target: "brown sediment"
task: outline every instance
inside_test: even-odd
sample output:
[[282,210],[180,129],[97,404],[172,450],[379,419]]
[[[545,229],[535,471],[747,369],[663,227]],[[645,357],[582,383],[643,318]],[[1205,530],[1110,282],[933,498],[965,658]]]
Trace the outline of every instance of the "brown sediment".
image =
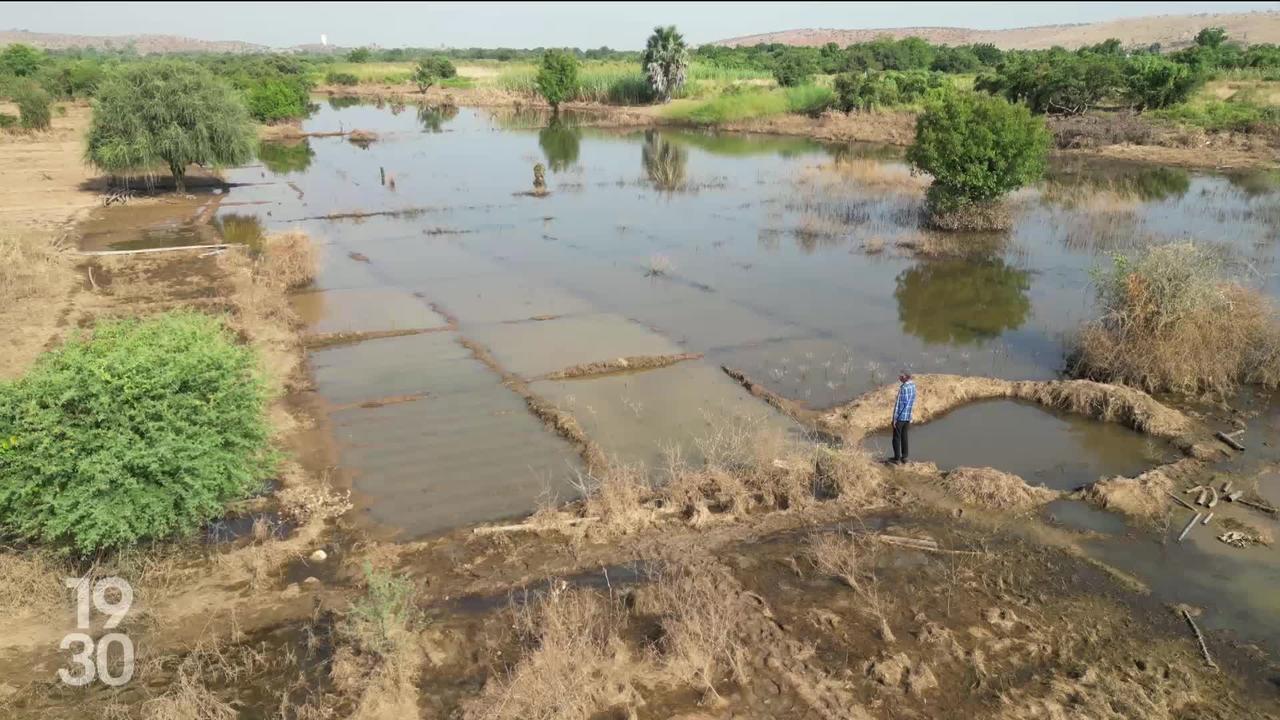
[[358,220],[373,217],[416,217],[428,212],[432,212],[438,209],[433,207],[420,207],[395,210],[375,211],[357,211],[334,213],[316,216],[308,216],[294,219],[297,221],[318,220]]
[[337,405],[332,406],[330,409],[336,411],[358,408],[363,409],[371,409],[412,402],[420,400],[428,396],[426,392],[417,392],[406,394],[389,396],[376,399]]
[[517,324],[529,322],[540,322],[558,319],[564,316],[563,315],[557,314],[546,314],[542,315],[537,315],[526,318],[502,321],[502,324]]
[[[1197,428],[1195,423],[1182,412],[1164,405],[1142,391],[1121,386],[1084,380],[1012,381],[995,378],[941,374],[922,374],[913,377],[918,390],[914,416],[916,423],[926,422],[964,404],[987,399],[1018,399],[1104,421],[1117,422],[1140,432],[1167,439],[1182,441]],[[866,393],[850,402],[822,413],[818,421],[823,429],[851,440],[890,426],[889,415],[898,391],[896,383]]]
[[366,147],[379,139],[378,133],[361,129],[355,129],[346,134],[348,141],[353,144]]
[[1133,477],[1118,477],[1100,480],[1081,490],[1077,496],[1104,509],[1123,513],[1139,519],[1152,519],[1165,515],[1174,501],[1169,496],[1181,494],[1182,485],[1205,470],[1205,463],[1193,458],[1184,458],[1177,461],[1157,467]]
[[349,258],[356,261],[361,262],[369,263],[370,261],[369,257],[361,252],[352,251],[347,254]]
[[309,334],[303,336],[302,344],[306,350],[316,350],[354,344],[368,340],[423,334],[451,330],[451,327],[435,327],[429,328],[400,329],[377,331],[349,331],[329,333]]
[[450,329],[457,329],[459,326],[459,319],[445,307],[434,301],[429,304],[430,309],[445,319],[447,324]]
[[681,362],[703,358],[703,353],[684,353],[682,354],[631,356],[621,357],[611,360],[599,361],[576,365],[546,374],[537,379],[559,380],[585,378],[630,372],[636,372],[664,368]]
[[552,430],[576,446],[589,472],[600,470],[608,466],[607,458],[598,445],[588,437],[573,415],[561,409],[532,390],[526,381],[503,367],[485,346],[467,337],[460,337],[459,342],[472,352],[473,356],[502,377],[504,385],[522,397],[530,411]]
[[820,414],[774,392],[750,380],[742,371],[726,366],[721,366],[722,371],[745,388],[752,395],[763,400],[777,410],[806,426],[818,427],[821,420]]

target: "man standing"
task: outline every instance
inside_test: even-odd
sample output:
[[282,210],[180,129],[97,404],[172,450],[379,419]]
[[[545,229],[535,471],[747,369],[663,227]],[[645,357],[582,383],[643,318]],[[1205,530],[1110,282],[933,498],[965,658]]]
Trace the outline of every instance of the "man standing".
[[895,464],[900,464],[908,462],[908,435],[916,394],[916,389],[910,373],[905,371],[898,377],[901,383],[893,414],[892,431],[892,444],[894,456],[891,462]]

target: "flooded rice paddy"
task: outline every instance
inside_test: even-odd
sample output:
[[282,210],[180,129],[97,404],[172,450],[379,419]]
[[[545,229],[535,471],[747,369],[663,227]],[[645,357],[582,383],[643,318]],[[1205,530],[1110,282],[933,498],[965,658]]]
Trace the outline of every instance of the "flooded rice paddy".
[[[923,180],[912,176],[895,150],[867,146],[827,145],[800,139],[673,131],[592,129],[527,111],[324,104],[303,128],[313,132],[372,130],[380,139],[364,148],[334,136],[268,146],[260,165],[233,170],[215,225],[251,243],[264,232],[300,227],[323,247],[320,278],[294,301],[312,333],[416,332],[311,351],[317,389],[326,402],[360,512],[373,525],[407,538],[530,512],[543,502],[568,499],[583,468],[577,450],[528,412],[512,381],[569,412],[608,456],[656,465],[673,447],[696,457],[697,440],[744,416],[797,436],[803,430],[750,396],[719,370],[731,366],[779,394],[815,409],[836,405],[892,380],[900,369],[1044,380],[1059,375],[1067,336],[1092,313],[1090,272],[1115,253],[1151,242],[1193,238],[1222,247],[1247,282],[1280,296],[1275,270],[1280,201],[1275,175],[1197,173],[1147,166],[1058,161],[1045,183],[1015,195],[1014,229],[1001,236],[939,237],[919,228]],[[988,402],[960,409],[913,432],[912,458],[945,466],[992,465],[1049,487],[1067,490],[1105,476],[1137,473],[1168,458],[1168,451],[1119,426],[1069,418],[1012,402]],[[1207,529],[1180,546],[1138,540],[1115,516],[1066,503],[1050,508],[1060,525],[1094,532],[1089,550],[1175,597],[1192,585],[1207,594],[1226,577],[1240,578],[1234,616],[1207,624],[1275,628],[1276,563],[1251,561],[1271,549],[1235,550],[1216,542]],[[625,357],[699,352],[702,358],[654,370],[568,380],[543,379],[565,367]],[[547,195],[531,194],[534,164],[546,166]],[[1204,555],[1193,567],[1164,558]],[[1261,400],[1264,418],[1275,416],[1274,398]]]

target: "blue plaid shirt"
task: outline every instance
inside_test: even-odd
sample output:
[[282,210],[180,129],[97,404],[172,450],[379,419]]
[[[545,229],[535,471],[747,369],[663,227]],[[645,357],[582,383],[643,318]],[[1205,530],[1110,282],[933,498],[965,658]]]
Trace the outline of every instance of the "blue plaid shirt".
[[909,380],[901,385],[900,390],[898,394],[893,417],[895,422],[910,422],[912,418],[912,413],[916,396],[916,388],[913,381]]

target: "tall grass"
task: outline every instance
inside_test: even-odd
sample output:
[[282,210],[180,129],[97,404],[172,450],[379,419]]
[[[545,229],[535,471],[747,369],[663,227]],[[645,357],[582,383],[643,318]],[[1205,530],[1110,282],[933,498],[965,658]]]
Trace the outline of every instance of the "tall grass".
[[[583,63],[579,70],[578,87],[571,100],[579,102],[590,102],[619,105],[636,105],[650,103],[654,98],[645,76],[637,64],[631,63],[605,62]],[[770,75],[758,71],[720,68],[711,65],[693,64],[690,68],[685,86],[676,94],[677,99],[703,96],[737,83],[768,80]],[[509,92],[531,95],[537,95],[536,81],[537,67],[527,64],[510,64],[503,69],[493,81],[495,87]]]
[[1216,131],[1255,132],[1261,130],[1280,130],[1280,107],[1259,104],[1247,98],[1233,97],[1227,100],[1209,100],[1187,103],[1150,112],[1152,116]]
[[321,66],[321,71],[314,80],[318,83],[324,72],[348,73],[354,75],[362,83],[397,84],[409,82],[414,68],[414,63],[410,62],[353,63],[345,62],[340,62]]
[[767,91],[747,91],[726,93],[705,101],[676,103],[664,111],[664,116],[670,119],[699,124],[715,124],[761,118],[788,113],[814,114],[829,107],[833,99],[833,93],[829,88],[813,85]]

